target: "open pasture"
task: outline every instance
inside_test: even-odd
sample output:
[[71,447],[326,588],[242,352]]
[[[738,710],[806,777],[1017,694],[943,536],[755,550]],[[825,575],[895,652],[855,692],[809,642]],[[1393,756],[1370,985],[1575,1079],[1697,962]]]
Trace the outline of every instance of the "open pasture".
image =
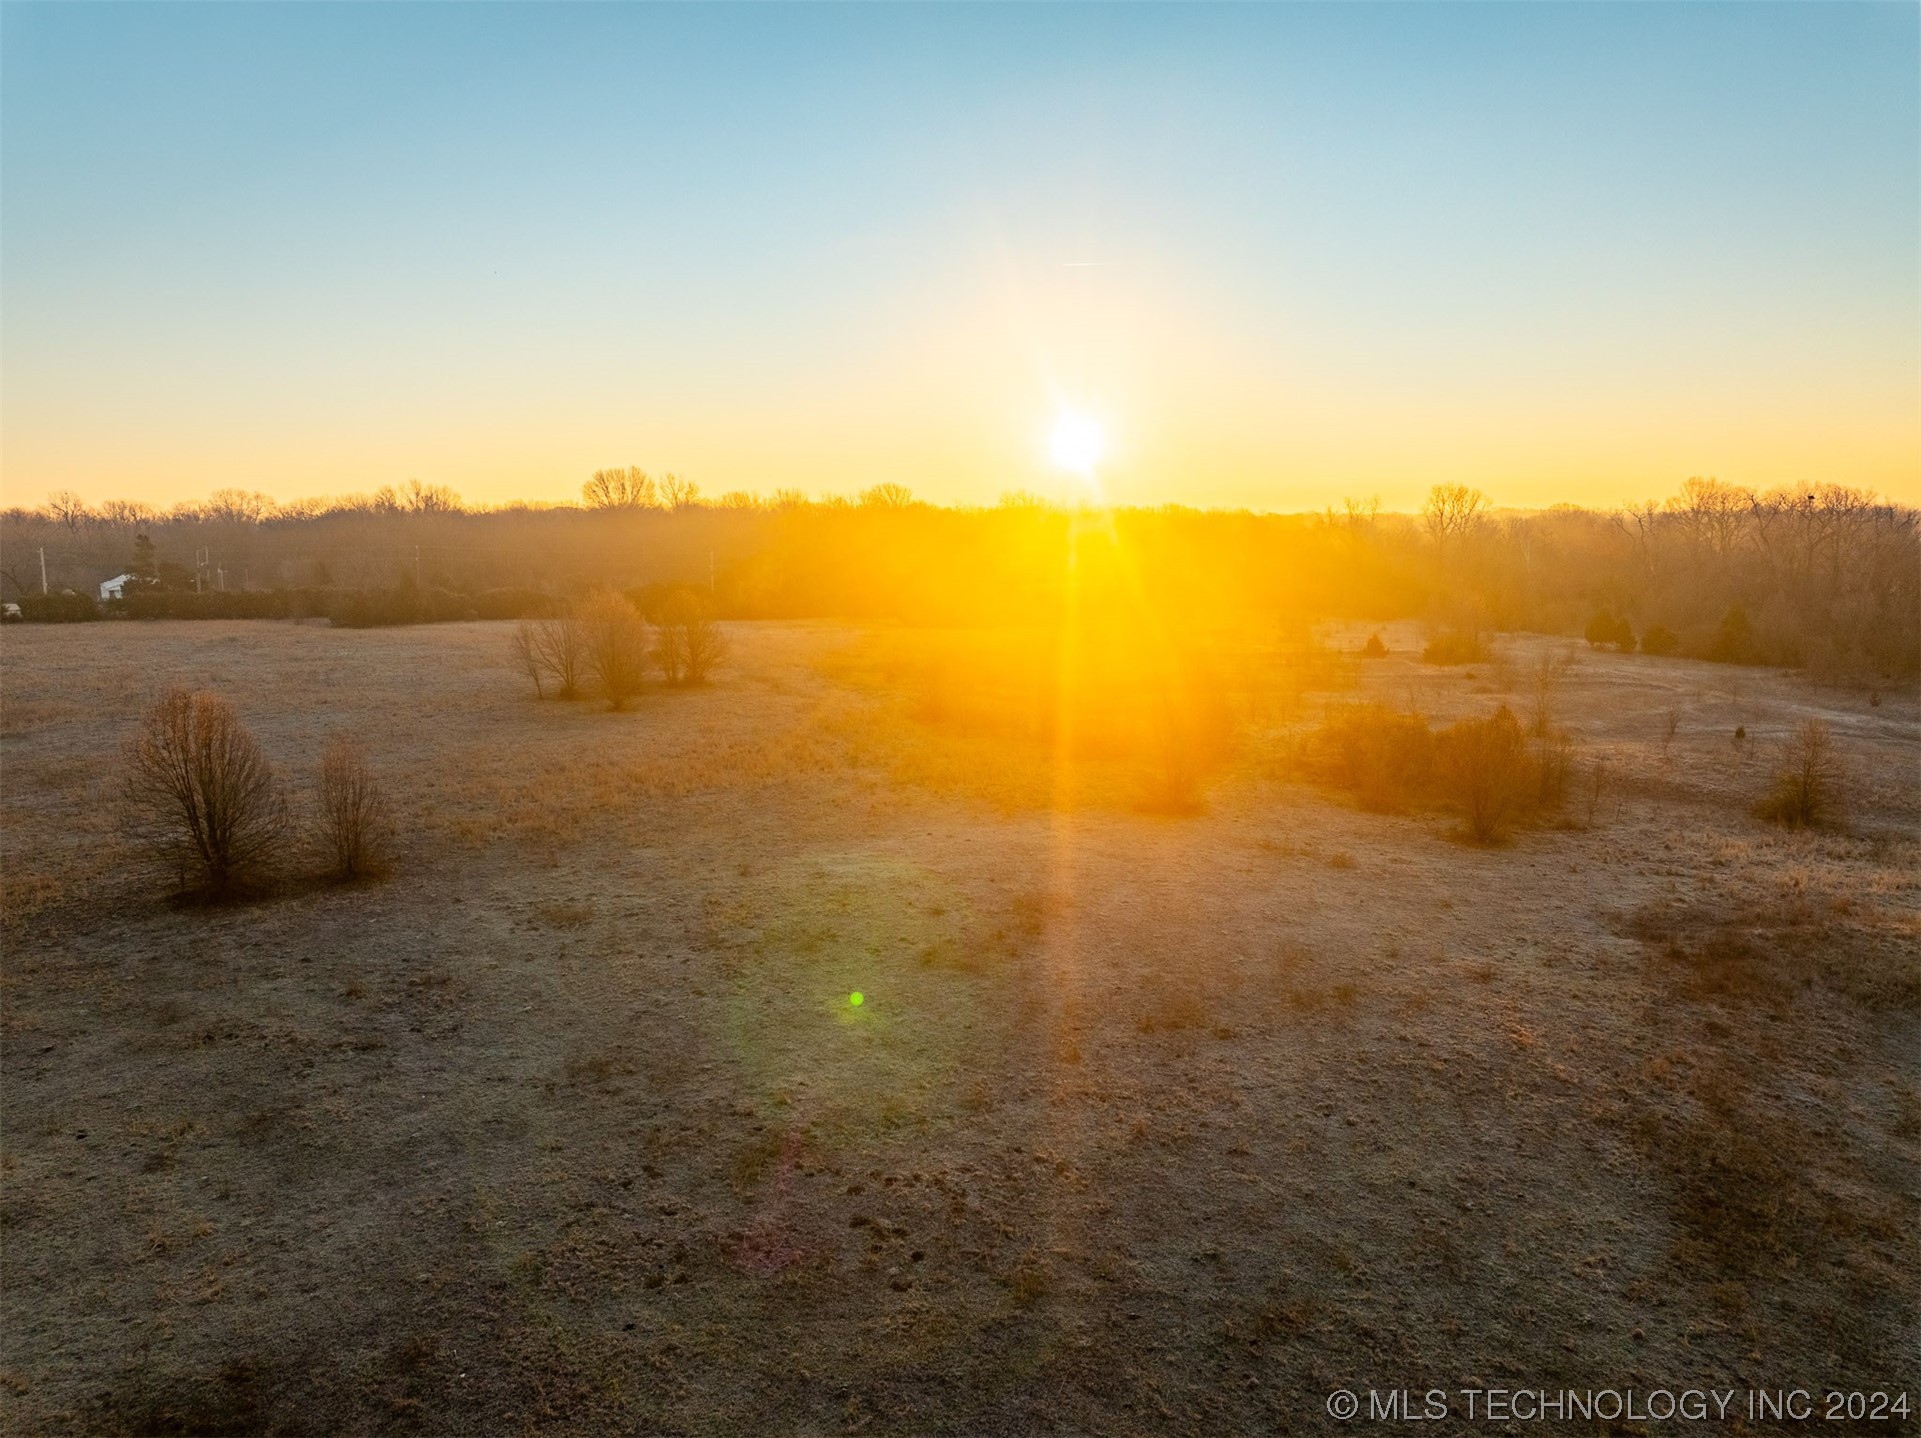
[[[1058,717],[995,728],[967,708],[972,638],[808,624],[730,626],[732,658],[707,688],[648,691],[626,711],[534,700],[496,623],[376,630],[211,622],[11,627],[4,645],[4,1202],[0,1222],[10,1317],[0,1332],[0,1427],[10,1433],[1319,1432],[1333,1388],[1914,1386],[1921,1221],[1921,739],[1914,696],[1820,689],[1774,671],[1580,651],[1551,695],[1574,775],[1557,815],[1476,846],[1447,812],[1374,813],[1304,780],[1294,756],[1327,707],[1364,697],[1445,720],[1534,703],[1530,673],[1566,641],[1508,635],[1485,664],[1422,666],[1412,626],[1386,626],[1387,658],[1349,660],[1370,629],[1323,632],[1322,662],[1267,681],[1257,653],[1220,680],[1231,714],[1189,811],[1151,803],[1164,772],[1136,746],[1066,743]],[[245,904],[183,907],[129,846],[120,812],[121,749],[152,691],[175,682],[226,694],[300,797],[331,729],[355,733],[394,801],[399,853],[385,882],[337,887],[299,878]],[[1848,809],[1834,828],[1783,830],[1754,816],[1782,743],[1809,716],[1827,720],[1848,771]]]

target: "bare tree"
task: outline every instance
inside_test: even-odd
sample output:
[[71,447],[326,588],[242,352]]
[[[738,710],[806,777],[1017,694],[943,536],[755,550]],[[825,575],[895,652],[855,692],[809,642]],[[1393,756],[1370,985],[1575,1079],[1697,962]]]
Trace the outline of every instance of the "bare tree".
[[860,498],[861,505],[872,508],[901,509],[912,507],[915,502],[911,490],[906,486],[891,481],[873,486],[862,492]]
[[386,799],[359,746],[347,735],[337,732],[328,738],[323,754],[318,793],[318,826],[320,841],[332,861],[334,873],[343,880],[372,876],[384,870],[391,838],[391,821]]
[[628,598],[611,590],[600,590],[590,596],[578,606],[577,618],[584,637],[586,659],[613,711],[623,710],[626,700],[638,691],[644,678],[648,655],[648,635],[646,623]]
[[1528,731],[1535,738],[1545,739],[1552,733],[1561,685],[1574,660],[1574,652],[1568,648],[1557,652],[1543,649],[1537,656],[1529,674],[1531,683],[1532,701]]
[[137,501],[117,499],[105,501],[101,506],[98,517],[103,524],[121,528],[137,528],[157,523],[161,516],[153,506]]
[[661,611],[656,656],[665,677],[671,685],[704,683],[715,666],[726,654],[725,635],[711,617],[711,611],[704,598],[694,591],[680,588],[671,595]]
[[286,805],[274,771],[228,701],[214,694],[173,688],[153,703],[128,748],[128,795],[137,829],[157,852],[177,862],[184,889],[187,873],[197,870],[208,893],[226,894],[265,873],[286,834]]
[[457,492],[445,485],[423,483],[416,479],[410,479],[401,493],[402,506],[411,514],[424,515],[457,514],[465,512],[465,507]]
[[1725,560],[1736,546],[1749,521],[1755,498],[1752,490],[1724,483],[1716,479],[1696,476],[1688,479],[1683,485],[1680,494],[1666,501],[1664,508],[1684,524],[1692,542],[1709,551],[1718,559]]
[[699,485],[670,472],[661,476],[658,485],[661,498],[670,509],[679,510],[693,505],[698,502]]
[[582,487],[583,502],[590,508],[604,510],[633,510],[659,506],[661,499],[655,480],[637,465],[624,468],[617,467],[597,470]]
[[51,518],[68,529],[70,533],[77,533],[81,525],[95,517],[80,495],[71,491],[55,491],[47,497],[46,510]]
[[397,490],[391,486],[382,486],[369,500],[370,508],[377,513],[421,516],[454,515],[467,512],[457,492],[445,485],[427,484],[417,479],[411,479]]
[[1480,491],[1460,484],[1435,485],[1431,490],[1422,510],[1423,522],[1438,545],[1442,547],[1467,535],[1477,523],[1488,503],[1487,497]]
[[271,515],[277,508],[272,498],[266,494],[233,488],[215,490],[201,506],[200,517],[203,522],[243,525],[256,525]]

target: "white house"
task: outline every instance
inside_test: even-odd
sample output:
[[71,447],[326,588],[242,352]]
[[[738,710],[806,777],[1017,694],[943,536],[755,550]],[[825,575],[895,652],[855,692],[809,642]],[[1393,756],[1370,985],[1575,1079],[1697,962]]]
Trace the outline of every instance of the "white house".
[[121,599],[125,597],[125,590],[128,585],[136,582],[136,577],[131,574],[124,573],[99,585],[99,598],[103,601]]

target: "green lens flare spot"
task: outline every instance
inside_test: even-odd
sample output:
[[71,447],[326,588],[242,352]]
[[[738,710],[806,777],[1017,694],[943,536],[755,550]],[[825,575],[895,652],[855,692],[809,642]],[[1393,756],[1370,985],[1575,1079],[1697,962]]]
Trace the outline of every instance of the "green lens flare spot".
[[852,1007],[860,1007],[864,1002],[864,994],[859,991],[855,991],[849,994],[849,1002]]

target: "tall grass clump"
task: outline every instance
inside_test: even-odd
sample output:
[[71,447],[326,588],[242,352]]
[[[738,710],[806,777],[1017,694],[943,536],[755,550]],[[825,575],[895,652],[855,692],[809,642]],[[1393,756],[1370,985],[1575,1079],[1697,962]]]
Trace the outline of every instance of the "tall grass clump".
[[210,897],[225,897],[263,880],[270,872],[285,838],[288,811],[277,776],[229,701],[215,694],[173,688],[152,703],[127,750],[127,794],[136,833],[155,855],[175,865],[183,891],[197,887]]

